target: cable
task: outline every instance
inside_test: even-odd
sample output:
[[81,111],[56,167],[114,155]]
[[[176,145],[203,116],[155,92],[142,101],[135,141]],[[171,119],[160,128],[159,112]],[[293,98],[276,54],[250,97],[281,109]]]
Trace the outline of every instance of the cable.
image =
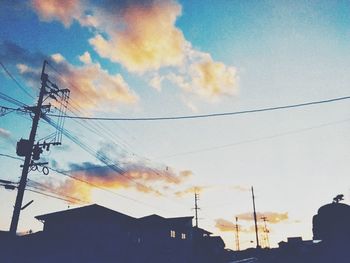
[[[247,110],[232,112],[216,113],[197,115],[178,116],[162,117],[141,117],[133,118],[99,117],[70,116],[68,114],[65,118],[74,119],[94,120],[109,121],[151,121],[174,120],[193,119],[202,118],[206,118],[228,116],[246,114],[270,111],[281,110],[285,109],[302,107],[320,104],[330,103],[338,101],[350,99],[350,96],[346,96],[344,97],[340,97],[324,100],[307,102],[303,103],[286,105],[273,107],[269,107],[257,109]],[[48,116],[57,117],[59,115],[54,114],[47,114]]]
[[57,191],[55,191],[50,187],[49,187],[44,184],[38,182],[31,179],[28,179],[29,188],[30,187],[31,187],[44,191],[51,192],[51,193],[61,197],[62,196],[70,199],[80,203],[85,204],[89,203],[88,201],[80,199],[76,197],[66,195],[61,192]]
[[[84,150],[103,163],[108,167],[113,170],[121,176],[122,176],[136,184],[137,186],[141,186],[142,188],[147,189],[152,192],[156,192],[153,189],[146,185],[136,181],[135,179],[125,173],[127,172],[122,167],[111,160],[106,156],[98,152],[97,152],[87,145],[83,143],[70,132],[64,128],[60,128],[62,133],[69,139],[72,141]],[[57,127],[53,121],[45,115],[43,115],[43,119],[51,125],[57,128]]]
[[26,104],[22,103],[22,102],[15,99],[1,92],[0,93],[0,99],[2,99],[8,102],[16,105],[20,107],[28,106]]
[[[120,197],[131,201],[139,203],[152,208],[156,208],[158,210],[164,210],[162,207],[162,209],[133,198],[120,194],[108,189],[109,188],[102,187],[96,184],[92,183],[88,181],[74,176],[64,171],[61,171],[51,167],[48,167],[53,171],[68,177],[74,180],[76,180],[89,185],[95,188],[97,188],[104,191]],[[5,154],[1,154],[0,152],[0,156],[2,156],[14,159],[21,160],[22,162],[22,159],[17,157]],[[171,211],[166,211],[169,212]]]
[[317,129],[342,123],[349,122],[350,120],[350,119],[346,119],[338,121],[332,122],[331,122],[318,125],[289,131],[268,136],[245,140],[222,145],[205,148],[201,148],[201,149],[184,152],[181,152],[169,155],[164,156],[156,157],[156,159],[165,159],[174,157],[181,156],[189,155],[203,152],[207,152],[231,147],[244,144],[256,142],[264,140],[268,140],[293,134],[296,134],[306,132],[315,129]]
[[9,77],[13,80],[20,89],[30,97],[34,99],[35,99],[34,96],[33,96],[18,82],[15,78],[8,70],[2,62],[0,60],[0,64],[1,66]]
[[12,159],[24,161],[22,160],[24,159],[17,157],[6,154],[4,154],[0,153],[0,156],[7,157]]
[[124,195],[120,194],[108,189],[109,188],[102,187],[96,184],[92,183],[88,181],[74,176],[63,171],[58,170],[51,167],[50,168],[50,169],[58,173],[68,177],[72,179],[86,184],[93,187],[104,191],[109,193],[120,197],[137,203],[142,204],[149,207],[154,208],[155,208],[158,210],[164,210],[159,208],[141,201]]
[[26,189],[26,190],[32,192],[43,195],[49,197],[54,198],[60,200],[62,200],[67,202],[72,203],[72,200],[67,199],[59,197],[52,195],[39,191],[27,188]]

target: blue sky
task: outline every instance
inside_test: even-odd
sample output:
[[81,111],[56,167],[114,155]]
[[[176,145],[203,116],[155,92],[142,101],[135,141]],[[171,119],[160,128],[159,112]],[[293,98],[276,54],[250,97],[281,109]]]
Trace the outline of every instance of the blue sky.
[[[72,1],[66,7],[54,0],[47,1],[33,0],[25,3],[5,1],[0,4],[0,60],[33,96],[37,94],[40,79],[33,79],[29,73],[37,72],[45,55],[69,82],[59,83],[72,89],[71,103],[88,116],[115,116],[122,117],[186,115],[243,110],[348,96],[350,79],[350,1],[169,1],[124,1],[111,4],[104,1]],[[233,233],[222,228],[218,223],[225,224],[229,231],[235,215],[242,215],[242,243],[244,247],[252,246],[253,234],[249,229],[253,223],[243,215],[251,210],[249,187],[255,185],[258,211],[270,214],[270,238],[273,246],[289,236],[302,236],[307,239],[312,237],[311,220],[319,207],[341,192],[347,200],[350,193],[348,176],[349,170],[349,106],[347,101],[290,110],[209,119],[155,122],[90,122],[90,129],[86,129],[86,123],[67,120],[64,127],[96,151],[103,152],[120,165],[138,182],[161,192],[162,196],[142,191],[132,182],[127,182],[109,171],[102,175],[97,169],[90,173],[76,170],[75,175],[137,200],[142,200],[143,204],[95,189],[88,190],[51,171],[47,178],[35,172],[28,176],[52,189],[63,191],[67,195],[77,196],[135,216],[156,213],[166,216],[192,215],[193,195],[189,189],[196,186],[201,189],[201,226],[224,237],[227,247],[234,248]],[[104,165],[65,137],[62,145],[45,154],[45,159],[64,170],[77,166]],[[12,113],[0,118],[0,153],[15,155],[15,141],[28,136],[30,125],[28,117]],[[35,199],[34,203],[21,214],[20,231],[39,230],[42,225],[32,217],[38,214],[67,208],[67,204],[61,201],[26,192],[25,201]],[[8,229],[16,192],[0,189],[2,215],[0,221],[1,229]],[[27,104],[35,103],[2,71],[0,91]],[[17,180],[20,174],[20,162],[0,157],[2,179]],[[52,128],[42,122],[37,137],[44,137]],[[59,81],[57,73],[48,68],[51,77]],[[184,171],[190,171],[192,175],[180,177]],[[1,106],[14,106],[2,100]]]

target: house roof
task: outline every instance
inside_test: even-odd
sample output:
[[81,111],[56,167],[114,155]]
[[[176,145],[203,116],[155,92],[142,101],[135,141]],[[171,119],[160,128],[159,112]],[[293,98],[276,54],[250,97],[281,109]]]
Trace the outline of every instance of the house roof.
[[194,227],[194,228],[197,233],[211,235],[214,234],[204,229],[196,227]]
[[162,222],[181,223],[186,223],[194,218],[193,217],[193,216],[180,217],[166,218],[160,216],[155,214],[154,214],[139,218],[138,221],[144,223],[158,223]]
[[102,217],[107,216],[112,218],[116,218],[121,219],[119,218],[135,220],[136,219],[132,217],[118,212],[102,206],[96,204],[92,204],[92,205],[85,206],[77,208],[65,210],[47,214],[40,215],[35,217],[36,219],[45,221],[46,220],[54,218],[71,217],[76,217],[83,218],[87,216],[92,217]]
[[[118,212],[102,206],[95,204],[86,206],[50,213],[37,216],[35,218],[41,221],[49,222],[55,222],[68,221],[73,223],[84,222],[95,222],[93,221],[127,224],[136,224],[142,227],[157,227],[161,225],[184,226],[192,227],[192,222],[193,216],[167,218],[154,214],[139,218],[135,218]],[[212,233],[202,230],[206,233],[210,234]]]

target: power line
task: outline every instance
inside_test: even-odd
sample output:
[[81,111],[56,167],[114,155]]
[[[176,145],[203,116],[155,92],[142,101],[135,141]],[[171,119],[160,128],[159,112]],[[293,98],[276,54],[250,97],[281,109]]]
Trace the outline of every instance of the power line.
[[21,107],[27,106],[27,105],[18,100],[15,99],[10,96],[9,96],[4,93],[0,92],[0,99],[2,99],[8,102],[18,106]]
[[[67,129],[63,128],[61,130],[64,135],[84,150],[103,163],[108,167],[113,170],[118,174],[126,178],[130,181],[141,187],[150,191],[154,192],[156,191],[146,185],[136,181],[134,178],[126,173],[125,169],[115,162],[110,159],[109,157],[97,152],[87,145],[83,143],[70,132]],[[44,121],[45,120],[51,125],[56,125],[51,121],[52,120],[45,115],[43,117]]]
[[[105,187],[102,187],[96,184],[90,182],[81,178],[74,176],[70,174],[65,171],[61,171],[57,169],[51,167],[47,167],[56,172],[60,174],[82,183],[84,183],[90,186],[104,191],[122,198],[141,204],[152,208],[156,208],[158,210],[164,210],[163,208],[161,209],[159,208],[134,198],[129,197],[115,192]],[[21,160],[22,162],[22,159],[17,157],[5,154],[1,154],[0,152],[0,156],[2,156],[14,159]]]
[[[177,116],[161,117],[144,117],[128,118],[106,117],[95,117],[77,116],[73,116],[67,115],[66,118],[73,119],[95,120],[108,121],[152,121],[175,120],[192,119],[205,118],[220,117],[227,116],[247,114],[254,113],[279,110],[294,108],[304,107],[314,105],[329,103],[350,99],[350,96],[346,96],[344,97],[339,97],[330,99],[315,101],[307,102],[303,103],[286,105],[273,107],[269,107],[257,109],[247,110],[232,112],[215,113],[198,115]],[[59,115],[53,114],[46,114],[49,116],[56,117]]]
[[30,97],[34,99],[34,96],[33,96],[19,83],[16,79],[9,71],[1,61],[0,60],[0,64],[1,66],[9,77],[13,80],[20,89]]
[[74,201],[74,202],[78,202],[84,204],[90,203],[88,202],[90,201],[79,199],[79,198],[67,195],[59,191],[55,191],[52,187],[48,187],[48,186],[42,183],[40,183],[31,179],[28,179],[29,187],[31,187],[44,191],[49,192],[60,197],[64,197]]
[[27,188],[26,189],[26,190],[32,192],[43,195],[49,197],[64,201],[71,203],[72,203],[72,200],[67,199],[60,197],[49,194],[39,191]]
[[182,156],[194,154],[213,151],[240,145],[257,142],[264,140],[268,140],[280,137],[306,132],[312,130],[334,125],[337,124],[348,122],[350,121],[350,119],[345,119],[339,121],[331,122],[305,128],[292,130],[286,132],[278,133],[272,135],[251,139],[240,141],[234,142],[232,143],[215,146],[204,148],[199,149],[190,151],[182,152],[177,153],[164,156],[156,157],[156,159],[165,159],[180,156]]
[[13,159],[23,161],[23,159],[18,157],[13,156],[6,154],[4,154],[0,153],[0,157],[1,156]]
[[169,212],[172,212],[166,209],[157,207],[149,204],[137,199],[124,195],[118,193],[107,188],[90,182],[79,177],[77,177],[68,173],[67,172],[58,170],[51,167],[48,167],[52,170],[60,174],[82,183],[84,183],[90,186],[104,191],[117,196],[137,203],[148,207],[158,209],[156,210],[161,210]]

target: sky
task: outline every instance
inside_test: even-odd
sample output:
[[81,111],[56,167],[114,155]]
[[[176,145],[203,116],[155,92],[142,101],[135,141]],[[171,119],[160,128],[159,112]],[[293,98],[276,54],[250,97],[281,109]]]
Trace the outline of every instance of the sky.
[[[67,111],[69,116],[128,118],[182,116],[251,110],[349,96],[350,73],[350,1],[273,1],[229,0],[214,1],[132,0],[111,1],[79,0],[61,1],[57,0],[5,1],[0,2],[0,61],[18,82],[21,88],[0,68],[0,92],[27,105],[35,105],[40,85],[40,73],[44,58],[49,62],[46,71],[51,81],[71,91]],[[47,176],[39,170],[29,172],[28,189],[36,192],[25,191],[24,202],[35,201],[21,213],[18,232],[39,231],[43,225],[35,219],[36,215],[94,203],[137,217],[156,213],[165,217],[194,216],[194,188],[199,194],[199,226],[223,237],[227,248],[235,249],[234,229],[235,217],[239,219],[241,248],[255,247],[250,186],[254,186],[260,230],[264,230],[261,216],[266,216],[271,246],[275,247],[281,241],[294,236],[312,239],[312,217],[322,205],[330,202],[338,194],[344,194],[346,204],[350,198],[349,163],[350,130],[349,101],[343,101],[283,110],[211,118],[153,121],[105,121],[65,119],[62,146],[54,146],[40,156],[52,168]],[[29,114],[12,112],[0,117],[0,179],[18,182],[21,172],[21,161],[4,155],[16,157],[16,141],[28,137],[32,125]],[[16,192],[0,188],[0,229],[7,230],[10,224]],[[41,119],[36,139],[42,141],[52,139],[53,127]],[[0,106],[19,108],[1,97]],[[55,199],[41,193],[53,195],[67,200]],[[65,176],[53,170],[66,171]]]

